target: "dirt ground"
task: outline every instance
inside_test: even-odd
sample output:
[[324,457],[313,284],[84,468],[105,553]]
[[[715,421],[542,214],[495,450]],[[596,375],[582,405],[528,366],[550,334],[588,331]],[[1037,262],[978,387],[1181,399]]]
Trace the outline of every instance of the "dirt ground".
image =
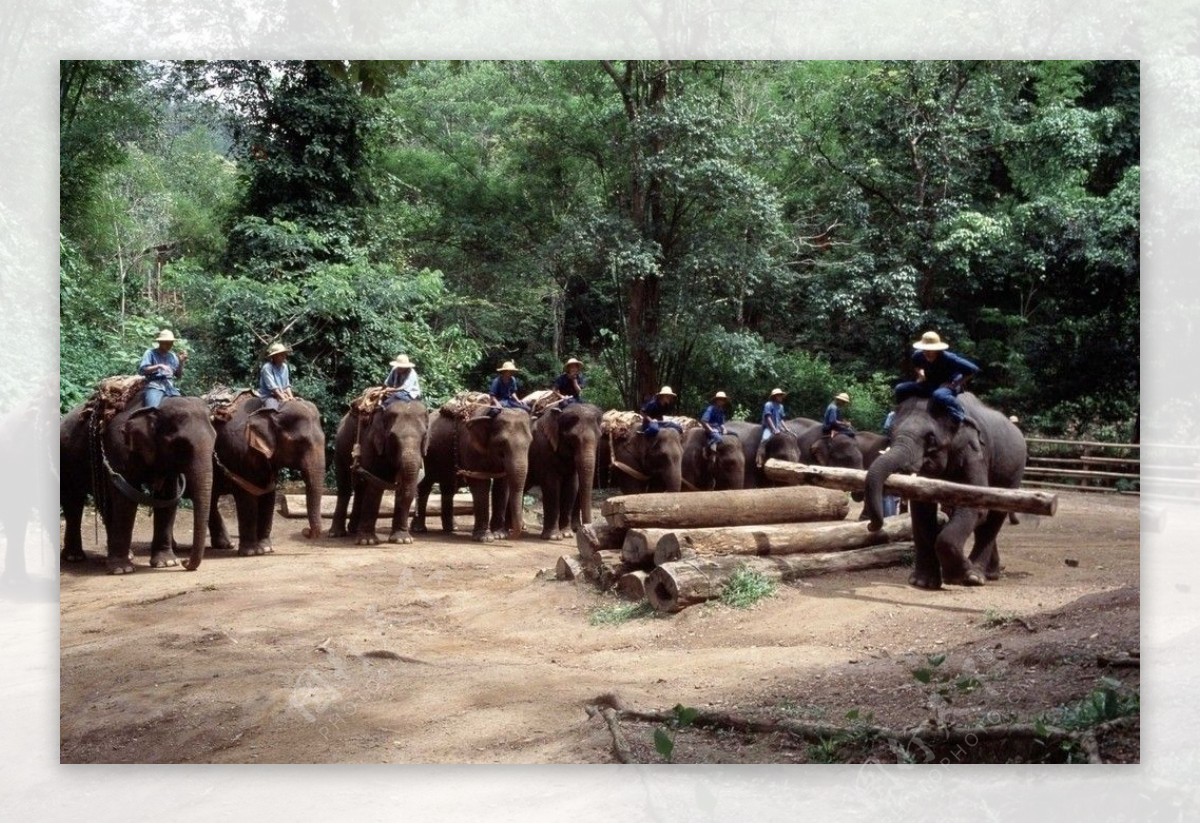
[[[1140,669],[1097,664],[1098,656],[1127,657],[1139,654],[1139,515],[1137,498],[1066,493],[1053,519],[1028,516],[999,535],[1005,575],[985,587],[923,592],[906,585],[906,568],[830,575],[792,584],[748,610],[705,604],[668,617],[642,617],[617,625],[592,625],[592,612],[617,602],[586,585],[553,581],[555,559],[575,552],[574,541],[547,543],[533,537],[479,545],[466,535],[433,533],[408,546],[357,547],[342,539],[303,540],[301,520],[276,520],[274,555],[244,559],[229,551],[210,551],[198,572],[147,567],[149,518],[139,515],[136,574],[106,576],[89,513],[83,541],[94,561],[61,572],[61,760],[65,762],[446,763],[609,763],[615,758],[605,721],[584,712],[598,695],[615,692],[627,706],[650,711],[683,706],[762,717],[845,723],[847,714],[898,728],[930,720],[961,725],[1025,722],[1089,696],[1104,676],[1119,679],[1122,698],[1137,693]],[[677,734],[674,760],[704,762],[802,762],[816,760],[896,760],[885,750],[831,744],[819,751],[781,735],[752,735],[687,729]],[[1105,761],[1139,761],[1137,726],[1100,741]],[[656,761],[653,724],[628,723],[623,730],[639,760]],[[1014,760],[1032,756],[980,747],[954,756],[965,761]],[[186,545],[190,526],[182,513],[176,539]],[[922,668],[931,674],[926,684],[912,674]]]

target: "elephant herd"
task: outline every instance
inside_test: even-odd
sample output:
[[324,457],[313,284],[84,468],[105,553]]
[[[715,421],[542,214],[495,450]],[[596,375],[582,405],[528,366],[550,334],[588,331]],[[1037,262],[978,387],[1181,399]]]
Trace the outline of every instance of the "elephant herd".
[[[760,487],[769,484],[757,463],[762,425],[733,422],[720,442],[710,449],[703,428],[661,428],[654,434],[602,426],[602,409],[583,402],[551,407],[534,417],[522,410],[482,405],[429,411],[421,401],[398,401],[365,411],[352,408],[340,421],[333,441],[337,498],[329,537],[353,537],[358,544],[377,544],[376,524],[384,490],[395,493],[395,511],[386,541],[411,544],[413,533],[425,533],[428,498],[436,482],[442,495],[441,530],[453,531],[453,495],[462,484],[471,490],[474,540],[521,537],[524,493],[535,486],[542,490],[544,539],[561,539],[592,519],[593,486],[618,487],[623,493]],[[238,519],[238,555],[269,554],[279,471],[297,470],[306,484],[307,538],[320,538],[327,444],[316,406],[300,398],[271,410],[257,397],[245,397],[224,415],[215,415],[201,397],[171,397],[152,410],[138,396],[101,426],[83,405],[67,414],[60,425],[60,499],[65,521],[62,561],[84,561],[80,526],[87,495],[92,495],[105,521],[109,573],[133,572],[131,540],[138,505],[148,504],[153,514],[150,566],[178,566],[172,527],[182,498],[190,499],[193,516],[192,542],[183,565],[191,571],[201,565],[207,541],[215,548],[233,548],[216,503],[223,494],[233,495]],[[1019,484],[1025,456],[1023,435],[1008,420],[965,394],[981,429],[951,427],[919,398],[900,404],[890,451],[881,435],[822,437],[820,423],[799,417],[765,443],[761,457],[869,470],[863,518],[875,529],[882,523],[882,483],[890,472],[914,472],[968,482],[1010,486]],[[913,585],[935,589],[944,582],[980,583],[999,574],[995,538],[1005,514],[961,510],[939,531],[935,505],[911,505],[917,548]],[[977,539],[968,559],[961,548],[972,531]]]

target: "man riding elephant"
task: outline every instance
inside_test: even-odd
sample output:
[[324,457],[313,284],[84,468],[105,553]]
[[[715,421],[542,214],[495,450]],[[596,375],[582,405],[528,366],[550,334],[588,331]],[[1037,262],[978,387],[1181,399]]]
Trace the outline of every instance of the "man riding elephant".
[[949,350],[948,344],[944,342],[936,332],[926,331],[920,339],[912,344],[914,350],[911,359],[916,371],[916,380],[901,382],[894,387],[897,404],[911,396],[931,398],[946,409],[956,425],[964,422],[975,426],[974,420],[968,417],[957,397],[963,390],[966,382],[980,371],[976,364]]

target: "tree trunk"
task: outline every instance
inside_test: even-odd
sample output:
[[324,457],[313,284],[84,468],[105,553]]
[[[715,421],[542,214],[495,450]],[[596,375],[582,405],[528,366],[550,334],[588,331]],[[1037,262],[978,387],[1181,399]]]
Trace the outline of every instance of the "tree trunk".
[[[308,518],[308,508],[306,495],[294,494],[281,495],[280,514],[287,518]],[[473,512],[470,494],[459,494],[454,497],[454,515],[469,515]],[[378,518],[390,518],[394,516],[395,498],[393,493],[385,492],[381,500]],[[322,495],[320,502],[320,518],[332,518],[336,505],[336,495]],[[432,496],[427,507],[427,514],[440,516],[441,508],[440,499]]]
[[[1042,491],[977,486],[912,475],[891,475],[884,481],[883,490],[911,500],[942,503],[946,505],[1053,516],[1057,507],[1057,495]],[[861,470],[796,464],[772,459],[766,463],[766,474],[771,479],[795,483],[805,482],[832,489],[854,491],[866,489],[868,472]]]
[[663,537],[674,533],[670,530],[648,528],[628,529],[621,547],[623,561],[629,564],[638,565],[648,563],[654,559],[656,548]]
[[620,549],[626,534],[625,528],[616,528],[603,523],[586,524],[575,534],[579,557],[586,564],[592,562],[594,557],[599,551]]
[[896,565],[902,562],[904,556],[913,551],[911,542],[884,546],[829,553],[762,558],[733,556],[688,559],[664,564],[651,571],[646,583],[647,597],[654,609],[665,612],[676,612],[690,605],[719,597],[723,588],[732,576],[743,567],[760,573],[770,580],[784,582],[830,572],[861,570]]
[[849,502],[846,494],[811,486],[794,486],[775,489],[758,489],[679,493],[659,493],[618,496],[609,499],[603,504],[602,513],[614,526],[629,527],[684,528],[782,523],[844,519],[849,511]]
[[[881,531],[870,532],[866,521],[856,521],[826,525],[813,523],[746,526],[678,531],[655,531],[655,542],[651,547],[655,565],[679,559],[682,552],[689,551],[699,556],[728,555],[768,556],[841,551],[912,539],[911,519],[906,515],[887,518]],[[631,536],[640,530],[630,530]]]

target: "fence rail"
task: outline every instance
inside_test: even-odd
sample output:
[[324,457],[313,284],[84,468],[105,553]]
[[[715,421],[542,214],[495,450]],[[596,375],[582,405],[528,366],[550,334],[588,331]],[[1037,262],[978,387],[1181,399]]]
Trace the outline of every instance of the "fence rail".
[[[1105,493],[1140,494],[1142,480],[1141,445],[1137,444],[1033,437],[1027,437],[1029,456],[1023,482],[1023,486]],[[1189,458],[1187,467],[1163,467],[1166,472],[1187,468],[1200,481],[1200,470],[1189,465],[1195,461]]]

